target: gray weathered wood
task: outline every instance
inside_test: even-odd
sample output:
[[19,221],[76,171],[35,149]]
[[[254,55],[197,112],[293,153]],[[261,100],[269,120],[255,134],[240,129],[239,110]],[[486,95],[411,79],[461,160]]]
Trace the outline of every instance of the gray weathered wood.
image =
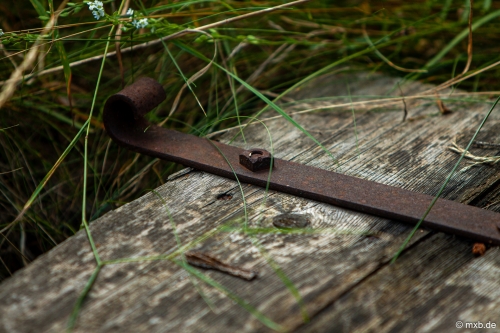
[[[352,211],[243,184],[194,170],[188,170],[147,195],[107,214],[90,225],[102,260],[137,257],[137,261],[104,266],[82,308],[75,327],[78,332],[140,331],[165,332],[266,332],[271,330],[222,292],[189,275],[184,269],[171,260],[138,260],[142,257],[173,253],[178,249],[174,234],[174,225],[182,245],[214,255],[230,263],[259,271],[259,277],[250,282],[216,271],[199,269],[287,330],[312,331],[454,331],[456,321],[500,321],[499,273],[500,264],[498,248],[489,249],[484,257],[476,258],[471,253],[472,241],[425,230],[419,231],[401,258],[393,266],[388,263],[412,228],[403,224]],[[338,165],[301,132],[282,119],[266,121],[273,137],[274,156],[434,195],[459,156],[446,149],[455,136],[463,147],[491,105],[490,101],[465,96],[444,102],[454,113],[440,117],[434,100],[408,98],[427,88],[413,82],[402,86],[412,121],[402,122],[402,102],[379,104],[372,102],[356,106],[357,144],[350,106],[294,115],[295,119],[339,159]],[[75,302],[96,266],[85,233],[79,232],[0,285],[0,332],[63,331]],[[354,101],[400,94],[394,89],[397,80],[377,75],[346,74],[322,77],[295,94],[296,104],[285,106],[291,112],[349,102],[347,83]],[[499,167],[479,166],[460,169],[444,193],[444,198],[486,206],[499,200]],[[249,227],[272,228],[272,217],[285,213],[303,214],[308,218],[315,233],[287,234],[267,231],[251,234],[236,229],[220,231],[221,225],[242,226],[245,221],[242,191],[245,199]],[[252,125],[245,130],[246,144],[239,139],[231,144],[247,147],[270,148],[268,134],[261,125]],[[297,299],[276,272],[278,266],[298,290],[311,321],[305,325]],[[495,113],[482,132],[480,140],[499,140],[500,116]],[[226,142],[238,132],[234,130],[218,138]],[[488,207],[500,212],[500,204]],[[479,155],[487,150],[475,149]]]

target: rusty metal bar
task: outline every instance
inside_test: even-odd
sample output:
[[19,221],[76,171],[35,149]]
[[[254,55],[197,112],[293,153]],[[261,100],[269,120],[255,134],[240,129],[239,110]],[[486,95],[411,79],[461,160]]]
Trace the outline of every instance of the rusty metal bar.
[[[165,93],[161,85],[151,78],[144,78],[107,99],[104,112],[104,124],[109,135],[117,143],[134,151],[178,163],[234,180],[236,175],[240,181],[264,187],[267,185],[269,170],[252,171],[240,164],[240,155],[243,149],[187,134],[162,128],[149,123],[142,117],[165,99]],[[415,224],[420,220],[434,197],[427,195],[317,168],[275,158],[269,185],[270,189],[398,221]],[[486,210],[439,198],[421,226],[470,238],[482,242],[500,245],[500,214]]]

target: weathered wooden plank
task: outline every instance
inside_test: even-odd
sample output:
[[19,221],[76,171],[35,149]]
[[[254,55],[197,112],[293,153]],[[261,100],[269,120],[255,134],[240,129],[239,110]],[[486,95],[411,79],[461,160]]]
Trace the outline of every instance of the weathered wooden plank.
[[[328,330],[332,321],[345,316],[345,329],[378,329],[389,331],[411,321],[411,316],[399,317],[397,310],[423,313],[422,318],[432,318],[432,305],[440,295],[451,295],[439,293],[447,285],[473,286],[474,274],[486,267],[499,267],[492,250],[483,258],[475,259],[470,252],[471,242],[448,235],[419,231],[412,246],[395,266],[389,266],[388,262],[411,228],[398,223],[271,191],[267,194],[262,189],[228,180],[201,172],[193,171],[173,179],[157,190],[106,215],[93,223],[91,229],[103,261],[173,253],[177,249],[173,223],[182,245],[192,244],[193,248],[213,254],[233,264],[259,270],[260,277],[249,282],[215,271],[201,271],[289,330],[301,327],[303,319],[297,300],[266,258],[271,258],[299,291],[312,322],[301,330]],[[374,109],[374,102],[356,106],[357,145],[350,107],[311,114],[299,114],[292,116],[338,157],[339,163],[333,161],[303,134],[281,119],[266,122],[272,133],[275,156],[384,183],[434,195],[459,156],[446,150],[452,138],[458,135],[462,144],[478,124],[489,107],[483,100],[475,103],[460,101],[446,104],[456,112],[446,116],[430,116],[402,123],[402,104],[388,105]],[[192,277],[171,260],[139,261],[104,266],[84,305],[77,323],[76,331],[269,331],[262,323],[220,291]],[[0,285],[1,331],[59,331],[64,329],[75,301],[95,267],[95,262],[84,233],[80,232]],[[349,101],[346,85],[348,81],[353,101],[386,95],[395,86],[396,80],[379,76],[343,75],[323,78],[294,95],[295,99],[342,96],[327,100],[311,100],[287,107],[288,112]],[[496,183],[497,167],[481,166],[458,172],[443,197],[464,202],[487,196]],[[223,224],[239,227],[246,222],[242,193],[245,199],[248,226],[272,228],[272,217],[289,212],[306,215],[315,233],[297,235],[266,232],[250,234],[240,230],[213,232]],[[267,132],[258,124],[244,131],[249,144],[237,140],[233,145],[270,148]],[[436,114],[437,108],[432,100],[408,100],[410,116]],[[500,116],[494,114],[482,134],[485,139],[499,132]],[[416,83],[401,87],[409,97],[424,88]],[[485,300],[481,292],[469,292],[470,303]],[[477,318],[465,307],[460,314],[463,320]],[[453,318],[454,311],[443,306],[441,318]],[[489,290],[496,284],[488,279],[480,290]],[[237,132],[233,131],[218,138],[225,142]],[[412,299],[410,285],[422,291]],[[484,306],[486,313],[494,315],[497,311]],[[386,299],[379,309],[376,300]],[[417,306],[428,303],[426,312]],[[363,302],[365,294],[370,296],[369,302]],[[429,328],[440,327],[438,321]],[[199,237],[212,233],[206,240]],[[383,279],[389,272],[391,279]],[[200,290],[210,305],[201,297]]]
[[[459,332],[482,331],[466,329],[465,323],[494,324],[488,331],[498,331],[500,318],[500,295],[499,288],[500,260],[498,247],[490,250],[484,257],[474,258],[467,243],[443,234],[436,234],[407,252],[395,265],[387,265],[335,300],[330,306],[326,308],[309,324],[302,327],[296,332],[330,332],[333,326],[336,332]],[[464,324],[463,328],[456,328],[458,320]]]

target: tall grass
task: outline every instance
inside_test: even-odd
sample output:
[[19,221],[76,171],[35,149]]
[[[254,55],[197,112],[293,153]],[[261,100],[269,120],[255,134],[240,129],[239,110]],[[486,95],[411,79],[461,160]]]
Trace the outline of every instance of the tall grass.
[[[1,82],[0,109],[0,281],[85,226],[92,242],[88,224],[105,213],[144,194],[144,190],[157,187],[180,166],[136,154],[118,147],[106,135],[102,122],[102,107],[109,96],[141,76],[151,76],[166,88],[167,100],[147,116],[151,121],[180,131],[204,135],[245,123],[247,119],[269,109],[294,122],[276,103],[294,89],[314,78],[344,66],[354,67],[434,84],[448,83],[470,91],[500,91],[499,75],[500,47],[495,38],[500,31],[500,4],[487,0],[475,2],[472,7],[474,15],[469,25],[469,1],[338,1],[299,1],[293,6],[286,6],[286,1],[219,1],[113,0],[103,1],[105,14],[95,20],[87,3],[49,0],[20,0],[11,3],[0,3],[0,78]],[[473,30],[474,51],[468,53],[468,31]],[[94,279],[103,263],[95,250],[97,264]]]

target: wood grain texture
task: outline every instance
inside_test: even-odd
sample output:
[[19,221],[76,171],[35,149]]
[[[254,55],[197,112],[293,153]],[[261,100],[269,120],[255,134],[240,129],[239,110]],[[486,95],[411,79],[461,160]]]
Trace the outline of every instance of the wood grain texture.
[[[498,248],[490,248],[483,257],[477,258],[471,254],[472,241],[421,229],[395,266],[388,263],[412,228],[407,225],[328,205],[243,184],[194,170],[169,178],[167,183],[142,197],[107,214],[90,225],[102,260],[134,258],[138,261],[104,266],[85,302],[77,321],[76,332],[267,332],[271,330],[223,292],[192,276],[172,260],[140,260],[141,257],[174,254],[178,249],[174,228],[184,249],[208,253],[229,264],[260,272],[257,279],[247,281],[213,270],[199,270],[289,331],[311,332],[392,331],[454,331],[456,321],[500,321],[499,281],[500,265]],[[294,94],[295,103],[284,106],[294,119],[318,139],[339,161],[334,161],[301,132],[282,119],[265,121],[272,135],[274,156],[428,194],[435,194],[459,156],[446,148],[455,136],[463,147],[492,104],[491,100],[451,95],[444,101],[453,113],[442,117],[434,100],[408,98],[427,88],[414,82],[402,86],[413,121],[402,122],[402,103],[379,102],[380,98],[399,95],[396,79],[375,75],[348,73],[320,78]],[[64,330],[75,301],[96,266],[85,233],[79,232],[0,285],[0,332],[56,332]],[[500,205],[490,205],[498,196],[498,166],[480,166],[469,168],[463,166],[444,191],[444,198],[500,210]],[[299,234],[280,232],[273,226],[273,217],[287,213],[301,214],[308,220],[310,228]],[[244,148],[259,147],[271,150],[268,134],[258,123],[245,129],[246,145],[239,137],[233,144]],[[480,135],[480,141],[492,141],[500,131],[500,116],[495,112]],[[277,272],[277,267],[299,292],[310,321],[306,324],[297,298]],[[357,139],[354,130],[351,107],[325,108],[334,104],[348,103],[370,99],[367,103],[353,105],[356,117]],[[227,143],[238,131],[232,131],[216,138]],[[245,233],[242,227],[246,222],[249,228],[264,228]],[[294,114],[299,110],[319,108],[316,112]],[[269,113],[260,118],[275,116]]]

